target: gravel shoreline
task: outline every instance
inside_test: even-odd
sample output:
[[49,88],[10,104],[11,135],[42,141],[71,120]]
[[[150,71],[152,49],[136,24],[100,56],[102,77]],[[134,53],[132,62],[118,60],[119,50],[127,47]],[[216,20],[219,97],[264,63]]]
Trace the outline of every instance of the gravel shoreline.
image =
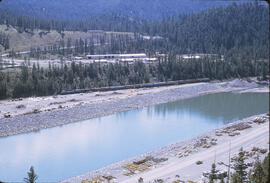
[[[72,107],[37,113],[17,116],[9,118],[0,118],[0,137],[4,137],[24,133],[42,130],[40,129],[50,128],[63,125],[70,123],[113,114],[119,112],[131,110],[153,105],[170,102],[186,98],[188,98],[206,94],[213,93],[232,91],[243,89],[249,89],[259,87],[255,82],[249,82],[237,79],[229,82],[205,83],[187,84],[174,87],[167,87],[167,89],[158,90],[154,88],[152,89],[148,89],[150,92],[142,94],[137,93],[137,95],[129,96],[124,97],[106,101],[102,101],[95,103]],[[140,89],[139,91],[144,89]]]

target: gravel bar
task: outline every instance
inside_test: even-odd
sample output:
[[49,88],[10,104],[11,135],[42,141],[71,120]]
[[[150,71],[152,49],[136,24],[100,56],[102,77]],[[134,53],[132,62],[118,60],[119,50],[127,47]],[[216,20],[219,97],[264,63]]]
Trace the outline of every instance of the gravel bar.
[[106,101],[69,108],[57,109],[50,111],[43,112],[17,116],[9,118],[0,118],[0,137],[10,136],[12,135],[24,133],[42,130],[40,129],[50,128],[63,125],[74,122],[78,122],[92,118],[109,115],[119,112],[131,110],[148,106],[164,103],[170,102],[182,99],[212,93],[231,91],[242,89],[248,89],[258,87],[257,84],[248,82],[243,80],[236,79],[236,80],[225,82],[190,84],[180,85],[174,88],[169,88],[161,91],[155,90],[155,92],[151,92],[141,95],[134,95],[134,96]]

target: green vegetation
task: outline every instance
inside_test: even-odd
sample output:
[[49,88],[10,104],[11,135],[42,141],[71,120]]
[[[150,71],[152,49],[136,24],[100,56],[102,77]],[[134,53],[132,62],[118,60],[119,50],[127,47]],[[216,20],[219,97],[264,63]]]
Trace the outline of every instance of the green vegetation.
[[[30,31],[37,28],[49,31],[54,28],[60,32],[64,30],[77,30],[82,31],[92,29],[99,29],[117,31],[126,31],[135,32],[134,38],[124,35],[108,38],[101,36],[97,38],[99,45],[95,47],[93,40],[79,39],[74,42],[70,40],[57,42],[53,46],[32,48],[28,57],[40,59],[48,55],[53,55],[65,58],[78,55],[105,53],[133,53],[144,52],[151,56],[157,52],[167,54],[159,59],[158,63],[150,65],[138,62],[132,65],[124,64],[109,64],[105,65],[97,63],[89,64],[74,63],[67,65],[63,59],[61,66],[50,65],[49,68],[41,68],[37,64],[31,68],[25,65],[18,72],[0,71],[0,98],[48,95],[56,94],[63,90],[69,90],[107,86],[175,80],[189,79],[207,77],[211,79],[227,79],[259,76],[266,80],[269,73],[269,45],[268,38],[269,12],[268,8],[257,3],[234,4],[229,6],[210,9],[199,13],[185,14],[173,17],[165,18],[161,21],[154,21],[134,19],[131,21],[128,17],[107,15],[102,17],[97,17],[93,20],[75,21],[54,21],[37,19],[20,16],[8,16],[0,13],[0,23],[14,26],[23,31]],[[208,57],[199,59],[181,60],[180,54],[200,53],[217,54],[216,58]],[[143,39],[142,35],[161,36],[156,39]],[[10,56],[15,57],[15,52]]]
[[214,183],[215,180],[218,179],[217,174],[218,171],[216,170],[216,166],[214,162],[212,165],[212,167],[209,177],[209,183]]
[[269,159],[270,153],[268,153],[268,156],[261,162],[258,157],[257,157],[252,169],[251,170],[249,174],[250,176],[250,180],[254,182],[255,183],[268,183],[270,182],[269,171]]
[[236,54],[225,56],[226,61],[214,61],[207,58],[199,60],[187,61],[178,61],[171,57],[167,60],[163,60],[156,64],[145,64],[141,62],[137,62],[131,65],[126,63],[124,64],[109,64],[103,65],[98,63],[94,63],[85,65],[72,63],[70,67],[65,64],[59,67],[51,65],[46,69],[34,64],[31,69],[26,66],[22,67],[19,72],[9,72],[11,71],[0,72],[0,84],[1,88],[0,93],[0,98],[13,97],[22,97],[46,95],[50,95],[58,93],[64,90],[68,90],[88,88],[143,83],[161,81],[190,79],[207,77],[213,79],[225,79],[237,77],[258,76],[264,76],[265,73],[269,73],[269,63],[262,61],[255,61],[247,57]]
[[251,172],[250,170],[251,178],[254,182],[255,183],[262,183],[265,176],[262,164],[259,159],[259,157],[257,157],[253,166],[253,170]]
[[232,183],[243,183],[247,182],[248,178],[248,174],[247,170],[248,168],[248,164],[244,161],[248,158],[245,155],[245,151],[243,151],[243,148],[241,148],[236,159],[233,160],[234,164],[233,168],[235,172],[232,176]]
[[138,179],[138,183],[143,183],[144,182],[142,177],[141,177]]
[[5,0],[1,5],[1,9],[7,9],[34,17],[40,17],[52,19],[73,19],[80,20],[84,17],[95,16],[111,13],[110,12],[118,13],[135,18],[154,19],[158,19],[172,15],[177,15],[180,13],[184,13],[198,11],[215,6],[231,4],[231,2],[210,2],[206,1],[174,0],[167,1],[159,0],[151,0],[147,1],[143,0],[99,0],[92,1],[84,0],[77,0],[75,4],[73,1],[67,0],[53,0],[55,1],[47,0],[38,1],[32,0]]
[[[101,30],[127,32],[136,33],[134,39],[124,35],[106,39],[104,36],[97,36],[96,38],[100,44],[100,47],[93,50],[89,48],[93,44],[93,40],[78,39],[77,41],[69,42],[65,42],[61,41],[50,47],[41,47],[33,48],[33,53],[38,52],[37,54],[45,53],[58,54],[66,56],[70,53],[70,48],[65,51],[58,48],[75,47],[79,49],[72,49],[72,53],[76,55],[88,53],[113,53],[136,52],[146,52],[150,55],[157,52],[164,53],[180,54],[195,53],[206,53],[223,54],[228,51],[233,49],[240,52],[244,49],[251,49],[253,57],[260,58],[268,58],[269,47],[268,38],[269,12],[268,7],[253,3],[248,3],[239,5],[234,4],[227,7],[222,7],[210,9],[199,13],[183,14],[154,21],[136,19],[131,19],[127,16],[110,14],[94,17],[88,20],[76,21],[55,21],[43,19],[39,19],[17,15],[4,11],[0,11],[0,24],[4,24],[12,26],[16,28],[21,32],[25,31],[30,33],[35,29],[39,29],[44,30],[44,35],[51,30],[56,30],[61,33],[64,39],[66,30],[86,32],[88,30]],[[160,36],[160,39],[145,40],[141,35]],[[81,48],[83,46],[87,45],[89,49]],[[105,45],[105,41],[110,44]]]
[[31,166],[29,171],[28,174],[27,172],[28,176],[27,178],[24,178],[24,182],[27,183],[36,183],[36,181],[38,178],[38,177],[35,172],[34,169],[34,168],[35,167]]
[[257,156],[257,159],[256,157],[254,164],[253,162],[253,167],[249,170],[249,174],[247,170],[249,165],[249,164],[245,162],[246,157],[245,159],[244,151],[241,149],[235,162],[234,167],[235,172],[232,176],[232,182],[235,183],[253,182],[256,183],[268,183],[270,182],[269,175],[269,154],[270,156],[269,152],[267,156],[262,163]]
[[[8,50],[10,45],[9,44],[9,39],[8,35],[7,35],[4,33],[0,32],[0,45],[2,45],[4,49],[4,50]],[[0,50],[1,52],[1,48]]]
[[[242,147],[239,152],[237,157],[233,158],[232,159],[234,172],[230,178],[232,183],[268,183],[270,182],[269,175],[269,159],[270,153],[268,153],[268,154],[262,162],[258,159],[260,158],[256,156],[253,166],[246,162],[247,158],[246,153]],[[216,171],[216,167],[213,163],[212,168],[209,177],[209,183],[218,181],[219,179],[219,182],[224,182],[223,177],[218,177],[218,171]]]

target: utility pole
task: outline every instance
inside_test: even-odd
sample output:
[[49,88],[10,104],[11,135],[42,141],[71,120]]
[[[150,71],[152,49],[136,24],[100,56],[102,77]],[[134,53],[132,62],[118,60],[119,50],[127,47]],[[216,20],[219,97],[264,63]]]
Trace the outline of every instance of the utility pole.
[[231,142],[230,140],[229,151],[229,157],[228,170],[228,179],[227,183],[230,183],[230,175],[231,161]]
[[216,149],[215,151],[215,155],[214,160],[214,164],[216,164]]

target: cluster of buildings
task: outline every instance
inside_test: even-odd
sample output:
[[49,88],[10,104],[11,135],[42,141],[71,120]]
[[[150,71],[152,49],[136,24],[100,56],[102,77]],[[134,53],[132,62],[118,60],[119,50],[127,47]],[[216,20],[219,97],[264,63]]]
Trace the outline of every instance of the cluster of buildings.
[[[131,64],[137,61],[139,61],[145,63],[153,63],[158,62],[159,58],[163,58],[160,60],[162,60],[168,57],[168,56],[169,55],[156,53],[155,57],[150,57],[148,56],[144,53],[136,53],[132,54],[109,54],[91,55],[87,55],[84,57],[74,57],[75,60],[79,60],[84,62],[87,63],[95,63],[93,62],[100,63],[129,63]],[[221,55],[221,56],[217,54],[185,54],[183,55],[177,55],[176,58],[179,61],[193,61],[200,60],[206,58],[217,61],[223,61],[225,56]]]

